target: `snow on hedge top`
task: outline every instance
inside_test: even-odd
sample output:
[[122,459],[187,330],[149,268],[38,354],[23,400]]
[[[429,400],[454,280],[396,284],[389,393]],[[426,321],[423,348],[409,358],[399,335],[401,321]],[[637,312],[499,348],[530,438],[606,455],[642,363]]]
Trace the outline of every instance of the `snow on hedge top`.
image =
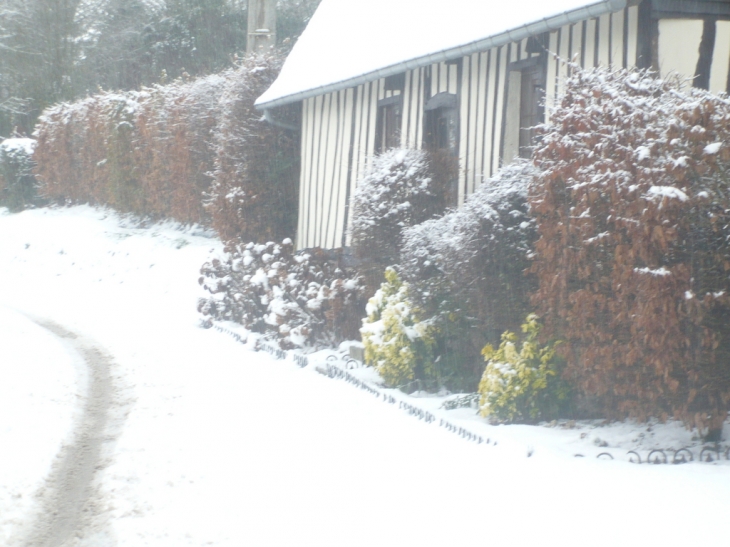
[[26,138],[9,138],[1,141],[0,144],[0,149],[7,154],[15,154],[19,151],[27,155],[32,155],[36,142],[34,139]]
[[291,96],[290,103],[301,98],[293,95],[349,80],[390,66],[506,33],[534,22],[587,6],[607,5],[611,1],[561,0],[449,0],[445,2],[434,0],[323,0],[288,57],[278,78],[267,92],[258,99],[258,106]]

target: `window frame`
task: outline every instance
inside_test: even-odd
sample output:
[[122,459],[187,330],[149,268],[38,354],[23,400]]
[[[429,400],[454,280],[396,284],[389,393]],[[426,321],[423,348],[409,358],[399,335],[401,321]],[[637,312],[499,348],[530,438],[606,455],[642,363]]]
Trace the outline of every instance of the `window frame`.
[[375,151],[378,154],[390,149],[400,147],[400,142],[403,110],[402,105],[402,95],[398,94],[378,100],[377,109]]
[[[460,120],[458,95],[446,92],[440,92],[429,99],[424,108],[424,117],[423,148],[430,150],[439,150],[446,151],[450,156],[459,157],[459,141],[460,133],[459,128]],[[440,121],[446,121],[446,134],[442,134]]]
[[[507,76],[505,83],[505,95],[500,156],[503,166],[518,158],[531,158],[534,143],[534,129],[529,129],[545,121],[545,96],[547,80],[547,55],[544,51],[539,54],[509,64]],[[524,99],[524,90],[525,74],[536,69],[539,70],[538,78],[539,86],[543,90],[541,94],[535,94],[529,106],[534,111],[529,114],[537,119],[537,123],[526,126],[524,120],[527,115]],[[518,92],[514,93],[512,86],[517,86]]]

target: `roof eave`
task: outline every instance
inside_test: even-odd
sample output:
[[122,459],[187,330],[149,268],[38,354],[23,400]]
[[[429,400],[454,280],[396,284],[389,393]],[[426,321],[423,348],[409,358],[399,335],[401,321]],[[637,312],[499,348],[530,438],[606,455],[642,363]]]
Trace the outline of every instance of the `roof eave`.
[[541,33],[554,31],[564,26],[624,9],[627,5],[627,0],[605,0],[543,19],[535,22],[466,44],[442,50],[423,56],[404,61],[345,80],[313,88],[265,102],[256,102],[255,107],[261,111],[282,106],[317,96],[357,86],[373,80],[394,75],[433,64],[452,60],[523,39]]

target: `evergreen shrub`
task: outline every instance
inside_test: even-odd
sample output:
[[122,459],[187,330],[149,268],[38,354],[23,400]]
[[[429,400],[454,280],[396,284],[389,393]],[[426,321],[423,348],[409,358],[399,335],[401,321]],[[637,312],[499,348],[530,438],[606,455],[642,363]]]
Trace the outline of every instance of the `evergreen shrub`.
[[556,343],[540,344],[538,338],[541,327],[535,314],[529,314],[521,327],[524,337],[521,344],[517,335],[509,331],[504,332],[499,347],[495,350],[491,344],[487,344],[482,351],[487,364],[479,385],[480,403],[480,412],[483,416],[499,422],[530,422],[565,417],[569,402],[570,389],[561,377],[562,368],[560,360],[556,355],[555,349]]
[[582,71],[575,66],[560,103],[552,112],[533,156],[540,173],[530,195],[530,207],[539,231],[533,270],[540,282],[533,301],[550,337],[565,340],[560,350],[567,360],[566,376],[609,417],[664,418],[673,416],[708,433],[719,432],[730,408],[730,197],[730,99],[688,86],[678,79],[658,79],[648,72],[605,69]]
[[294,252],[291,240],[287,239],[280,244],[271,242],[264,244],[227,242],[223,256],[202,265],[199,282],[212,296],[199,301],[198,308],[205,318],[205,323],[210,325],[212,320],[235,322],[278,342],[283,349],[299,347],[332,347],[343,341],[356,338],[365,306],[364,289],[360,279],[355,273],[340,266],[341,258],[340,251],[325,251],[321,249],[311,249],[305,252]]
[[32,172],[33,168],[33,151],[35,144],[35,140],[24,138],[13,138],[0,141],[0,207],[6,207],[13,213],[38,204],[39,200],[36,190],[36,181]]
[[367,317],[364,321],[361,331],[364,347],[366,364],[375,368],[386,383],[391,386],[400,387],[415,385],[413,381],[430,382],[436,379],[436,370],[433,350],[435,345],[434,330],[427,322],[419,321],[419,311],[414,305],[409,295],[409,286],[401,280],[394,269],[388,268],[385,272],[385,279],[380,288],[369,301],[367,307]]
[[536,237],[535,223],[530,214],[527,202],[528,189],[535,176],[535,169],[528,162],[518,162],[503,169],[469,196],[461,208],[404,230],[399,269],[403,278],[410,286],[410,294],[415,304],[438,331],[437,348],[439,375],[450,390],[475,391],[483,369],[480,351],[486,343],[498,344],[502,331],[517,329],[530,310],[529,293],[536,288],[535,275],[527,275]]
[[444,211],[446,196],[444,187],[434,176],[434,168],[429,153],[423,150],[403,149],[391,149],[372,158],[364,177],[358,183],[352,199],[351,247],[373,292],[380,282],[385,268],[398,262],[402,241],[402,230],[422,222]]

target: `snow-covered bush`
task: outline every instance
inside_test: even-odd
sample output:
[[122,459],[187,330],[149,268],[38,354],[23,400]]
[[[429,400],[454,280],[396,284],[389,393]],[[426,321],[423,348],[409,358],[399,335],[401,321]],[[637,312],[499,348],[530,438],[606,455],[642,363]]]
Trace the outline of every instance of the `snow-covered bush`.
[[365,305],[361,281],[356,275],[340,267],[339,251],[326,251],[318,249],[295,253],[290,239],[280,244],[238,244],[232,241],[225,246],[225,255],[203,265],[199,282],[212,296],[199,302],[198,309],[206,318],[206,323],[211,320],[232,321],[277,340],[282,348],[334,346],[343,341],[356,338]]
[[406,228],[427,220],[444,209],[444,194],[434,180],[428,153],[422,150],[402,149],[392,149],[372,158],[368,169],[352,197],[352,221],[351,226],[352,246],[355,256],[359,259],[370,285],[374,285],[374,279],[382,279],[382,272],[386,267],[397,263],[401,246],[401,232]]
[[534,223],[528,212],[527,193],[536,171],[529,163],[519,162],[503,169],[479,187],[459,209],[404,230],[399,268],[404,280],[410,284],[412,297],[426,318],[430,318],[443,334],[439,339],[440,374],[453,389],[475,390],[482,371],[481,348],[488,342],[497,344],[503,331],[516,329],[530,310],[529,294],[535,287],[534,277],[526,275],[536,234]]
[[361,331],[365,354],[365,362],[375,368],[388,385],[401,387],[415,380],[429,381],[435,379],[436,373],[433,350],[435,345],[434,330],[428,323],[419,321],[419,311],[410,299],[408,285],[402,281],[394,269],[388,268],[385,272],[385,279],[380,288],[369,301],[367,307],[367,317],[364,321]]
[[7,207],[11,212],[20,211],[37,203],[36,181],[32,172],[33,168],[33,152],[35,145],[35,140],[26,138],[10,138],[0,142],[0,206]]
[[[249,57],[242,62],[235,78],[230,79],[220,100],[220,123],[216,131],[217,151],[213,172],[214,177],[206,207],[212,218],[213,226],[223,239],[237,238],[242,241],[259,240],[279,240],[294,236],[297,223],[299,180],[299,138],[297,133],[280,128],[264,120],[261,112],[254,108],[254,102],[273,82],[279,71],[283,59],[274,55],[263,57]],[[277,111],[277,119],[285,119],[285,113]]]
[[482,351],[487,364],[479,385],[480,403],[480,413],[494,421],[509,422],[529,422],[564,417],[569,397],[569,390],[566,383],[560,378],[561,364],[555,353],[555,343],[539,344],[538,337],[541,327],[535,314],[530,314],[521,328],[525,336],[518,350],[519,338],[515,333],[509,331],[503,332],[500,346],[495,350],[491,344],[486,345]]
[[539,169],[538,183],[532,187],[530,206],[539,228],[534,269],[540,283],[534,302],[550,336],[565,340],[566,373],[583,393],[595,398],[606,416],[646,418],[674,416],[707,431],[719,431],[730,407],[730,197],[730,98],[687,86],[675,79],[658,79],[648,72],[600,69],[582,71],[575,67],[560,104],[552,112],[533,157]]

